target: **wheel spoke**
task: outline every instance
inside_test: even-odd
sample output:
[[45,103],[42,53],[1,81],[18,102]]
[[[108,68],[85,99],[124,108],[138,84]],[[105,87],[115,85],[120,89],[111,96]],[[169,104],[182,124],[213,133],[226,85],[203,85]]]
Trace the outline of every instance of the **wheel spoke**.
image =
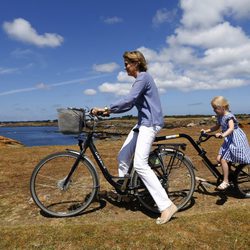
[[[183,155],[177,153],[172,150],[170,151],[165,150],[162,154],[162,161],[164,165],[164,168],[159,165],[160,160],[155,160],[156,156],[157,157],[155,153],[151,153],[149,159],[149,163],[151,167],[160,181],[162,185],[166,191],[170,199],[177,205],[179,209],[183,208],[190,200],[194,191],[195,187],[195,179],[194,172],[190,163]],[[134,185],[139,187],[136,192],[139,200],[142,205],[149,210],[155,212],[159,212],[157,207],[153,199],[144,185],[142,185],[139,176],[135,172],[134,182],[133,180]],[[157,162],[157,165],[154,163]],[[152,161],[151,156],[153,159]]]
[[98,188],[98,182],[97,175],[93,167],[86,160],[81,160],[68,181],[65,186],[65,182],[78,156],[69,152],[63,152],[50,155],[40,162],[36,167],[32,175],[31,182],[31,193],[35,202],[45,213],[59,217],[71,216],[81,212],[88,207],[95,196]]

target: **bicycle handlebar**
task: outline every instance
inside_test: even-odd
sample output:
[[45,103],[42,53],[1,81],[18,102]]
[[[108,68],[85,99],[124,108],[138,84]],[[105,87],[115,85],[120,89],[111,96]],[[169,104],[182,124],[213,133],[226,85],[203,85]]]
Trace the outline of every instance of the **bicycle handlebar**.
[[197,142],[198,146],[199,145],[204,142],[208,140],[213,137],[217,138],[216,137],[215,134],[211,134],[211,135],[206,133],[203,131],[201,131],[201,133]]

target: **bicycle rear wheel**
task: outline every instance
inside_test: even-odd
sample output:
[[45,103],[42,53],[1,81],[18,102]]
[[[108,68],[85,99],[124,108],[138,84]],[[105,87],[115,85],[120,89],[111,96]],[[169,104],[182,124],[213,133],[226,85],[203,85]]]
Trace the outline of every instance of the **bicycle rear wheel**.
[[94,198],[97,193],[99,185],[98,177],[95,168],[87,160],[82,158],[79,162],[68,182],[64,183],[70,172],[78,157],[78,154],[67,151],[52,154],[43,159],[35,168],[32,174],[30,182],[30,187],[31,195],[34,201],[42,211],[49,215],[56,217],[67,217],[75,215],[86,209]]
[[238,166],[235,172],[235,186],[237,190],[242,198],[250,198],[250,165],[248,164],[244,164],[246,165],[242,165]]
[[[156,152],[151,152],[149,159],[149,164],[157,176],[172,202],[177,206],[179,210],[183,209],[191,199],[195,188],[195,176],[192,164],[182,153],[172,149],[164,149],[164,151],[161,151],[161,155],[163,166],[160,164],[160,160]],[[159,213],[159,210],[152,197],[136,172],[135,172],[133,180],[133,184],[136,189],[136,194],[139,201],[144,207],[150,211],[155,213]]]

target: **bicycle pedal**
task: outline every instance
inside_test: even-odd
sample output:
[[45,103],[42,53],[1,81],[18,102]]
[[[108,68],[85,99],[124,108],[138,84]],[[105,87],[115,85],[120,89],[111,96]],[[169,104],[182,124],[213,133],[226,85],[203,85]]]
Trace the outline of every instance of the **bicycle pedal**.
[[123,195],[119,194],[115,191],[111,191],[107,193],[107,197],[113,201],[118,202],[125,202],[127,203],[131,201],[131,197],[129,195],[125,194]]
[[121,202],[122,200],[122,195],[119,194],[115,191],[111,191],[107,192],[107,197],[111,200],[117,202]]
[[214,185],[206,181],[202,182],[200,182],[201,185],[205,187],[214,187]]
[[197,177],[195,177],[196,181],[200,183],[198,184],[204,187],[209,187],[207,188],[212,187],[215,186],[207,180],[203,178]]

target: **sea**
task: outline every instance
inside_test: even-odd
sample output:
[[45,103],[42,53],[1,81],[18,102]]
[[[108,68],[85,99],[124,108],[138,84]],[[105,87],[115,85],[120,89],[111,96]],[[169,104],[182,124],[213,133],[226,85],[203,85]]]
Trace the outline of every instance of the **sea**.
[[58,127],[54,126],[45,126],[37,127],[29,126],[26,126],[22,127],[0,127],[0,136],[2,136],[16,140],[20,142],[26,146],[33,146],[66,145],[72,145],[77,144],[77,135],[65,135],[61,133],[58,131]]

